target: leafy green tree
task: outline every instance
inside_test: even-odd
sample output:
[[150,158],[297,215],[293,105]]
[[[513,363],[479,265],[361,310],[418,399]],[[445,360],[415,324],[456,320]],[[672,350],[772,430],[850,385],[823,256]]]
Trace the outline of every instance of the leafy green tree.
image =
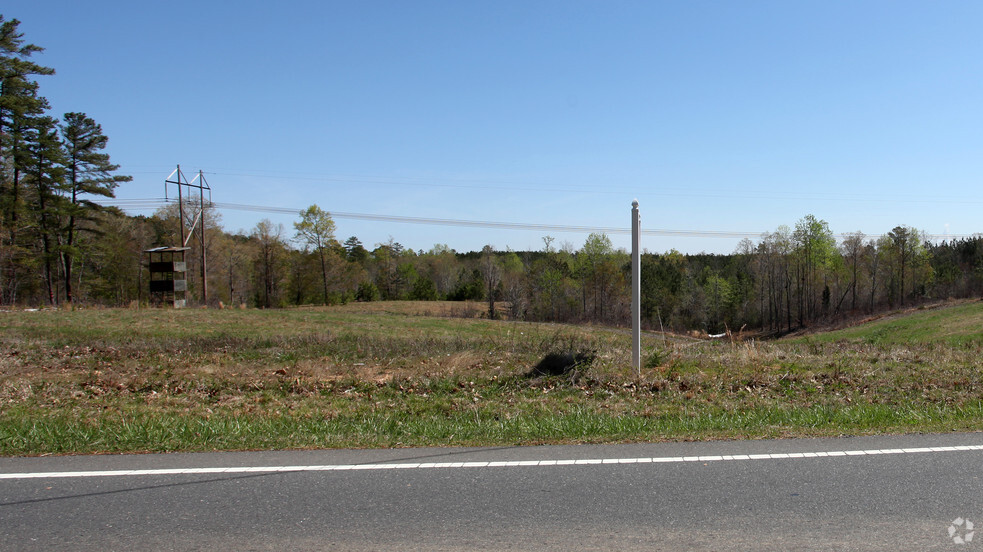
[[65,152],[65,179],[63,188],[69,201],[67,208],[67,220],[64,227],[64,243],[61,249],[66,298],[69,303],[73,302],[72,277],[74,260],[77,254],[76,237],[79,221],[92,220],[103,208],[87,196],[115,197],[114,191],[120,183],[132,181],[131,176],[113,174],[119,169],[119,165],[111,163],[109,155],[103,152],[108,142],[108,137],[104,135],[101,126],[83,113],[70,112],[65,114],[60,130]]
[[715,272],[711,271],[706,267],[707,274],[703,285],[704,298],[706,298],[708,333],[717,334],[726,330],[727,317],[732,297],[731,285],[727,280]]
[[584,317],[597,321],[619,320],[627,288],[627,283],[621,268],[628,260],[626,256],[615,251],[609,237],[602,233],[592,233],[587,238],[584,245],[575,258],[577,274],[581,281],[581,292]]
[[321,268],[324,304],[328,303],[328,271],[326,253],[334,238],[335,225],[328,212],[324,211],[315,204],[300,213],[302,220],[294,223],[296,238],[308,246],[313,248],[319,258]]
[[[419,274],[413,261],[410,260],[400,263],[397,269],[398,279],[397,277],[398,286],[394,298],[401,299],[412,294],[417,282],[420,278]],[[409,253],[405,256],[409,257]]]

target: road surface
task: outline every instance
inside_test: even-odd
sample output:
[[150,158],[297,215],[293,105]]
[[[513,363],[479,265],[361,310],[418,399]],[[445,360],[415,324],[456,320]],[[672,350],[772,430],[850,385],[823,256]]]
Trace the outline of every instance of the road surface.
[[682,550],[983,550],[983,534],[975,541],[971,523],[983,524],[983,433],[942,435],[594,446],[314,451],[23,458],[0,458],[0,550]]

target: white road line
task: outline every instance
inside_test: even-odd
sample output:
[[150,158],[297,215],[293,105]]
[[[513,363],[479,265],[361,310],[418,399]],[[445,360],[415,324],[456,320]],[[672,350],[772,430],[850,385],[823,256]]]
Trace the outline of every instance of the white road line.
[[145,476],[191,475],[331,471],[396,470],[531,467],[658,463],[703,463],[733,461],[751,461],[911,454],[929,454],[953,452],[983,451],[983,445],[963,445],[958,446],[888,449],[825,451],[781,453],[666,457],[569,459],[550,460],[443,462],[415,463],[411,462],[399,462],[355,464],[274,466],[246,466],[151,469],[7,473],[0,473],[0,480]]

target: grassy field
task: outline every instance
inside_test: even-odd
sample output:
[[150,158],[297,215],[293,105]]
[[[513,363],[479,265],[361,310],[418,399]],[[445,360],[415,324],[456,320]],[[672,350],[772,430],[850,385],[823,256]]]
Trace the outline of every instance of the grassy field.
[[[0,455],[114,452],[615,442],[983,430],[983,303],[976,302],[894,316],[849,329],[773,342],[705,341],[649,335],[644,337],[644,367],[640,375],[630,368],[630,337],[625,330],[494,321],[473,318],[483,306],[454,303],[378,303],[291,310],[103,310],[0,312]],[[560,377],[529,373],[550,352],[586,353],[594,361]]]
[[932,343],[959,348],[983,346],[983,302],[973,301],[953,304],[942,304],[929,307],[922,307],[889,315],[850,328],[827,332],[809,337],[811,341],[826,342],[844,342],[870,344],[883,346]]

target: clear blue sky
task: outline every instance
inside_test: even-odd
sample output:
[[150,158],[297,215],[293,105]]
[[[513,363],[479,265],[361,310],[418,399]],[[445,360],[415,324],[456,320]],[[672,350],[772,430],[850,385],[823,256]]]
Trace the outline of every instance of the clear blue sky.
[[[118,189],[119,198],[161,198],[165,179],[179,162],[188,175],[204,170],[216,202],[300,210],[314,202],[329,212],[627,229],[632,198],[640,200],[644,230],[765,232],[813,213],[838,233],[862,231],[874,237],[904,223],[934,234],[967,235],[983,231],[983,2],[975,1],[490,2],[446,1],[163,2],[6,0],[0,14],[21,20],[26,40],[47,49],[35,59],[58,71],[40,83],[56,114],[82,110],[104,126],[112,158],[135,180]],[[587,232],[468,228],[335,218],[339,240],[356,234],[368,248],[391,237],[414,250],[442,243],[464,252],[490,243],[499,249],[541,249],[545,233],[580,248]],[[731,252],[739,239],[654,235],[643,238],[650,251]],[[263,217],[285,224],[289,237],[296,215],[223,209],[223,227],[248,231]],[[616,246],[630,247],[628,235],[610,234]]]

